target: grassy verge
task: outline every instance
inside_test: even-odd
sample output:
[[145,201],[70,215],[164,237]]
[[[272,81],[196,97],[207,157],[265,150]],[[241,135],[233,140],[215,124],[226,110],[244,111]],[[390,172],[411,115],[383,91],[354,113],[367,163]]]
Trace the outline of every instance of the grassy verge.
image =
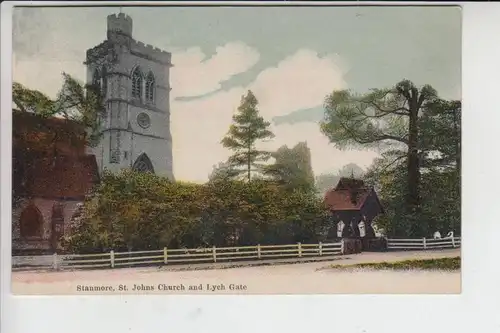
[[331,265],[330,268],[339,269],[362,269],[385,270],[443,270],[448,271],[455,270],[459,270],[461,266],[461,257],[452,257],[450,258],[428,259],[408,260],[393,262],[366,263],[347,265]]

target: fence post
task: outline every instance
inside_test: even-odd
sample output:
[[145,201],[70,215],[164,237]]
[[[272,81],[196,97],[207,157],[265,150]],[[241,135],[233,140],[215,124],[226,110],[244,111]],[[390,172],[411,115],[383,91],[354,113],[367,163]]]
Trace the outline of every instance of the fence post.
[[344,239],[342,239],[341,242],[341,254],[344,254],[345,253],[344,244]]
[[258,259],[261,259],[261,247],[259,243],[257,246],[257,251]]
[[427,247],[426,239],[424,236],[423,240],[423,244],[424,250],[428,248]]
[[216,246],[213,246],[212,251],[214,264],[216,261]]
[[57,253],[54,253],[53,256],[53,269],[56,270],[58,269],[58,262]]
[[164,264],[167,264],[168,262],[168,258],[167,260],[168,254],[167,246],[166,248],[165,246],[163,251],[164,255]]
[[111,268],[114,268],[115,266],[115,259],[114,250],[111,250],[110,253],[110,262]]
[[452,247],[455,248],[456,246],[455,241],[455,237],[454,236],[450,239],[452,239]]
[[319,242],[319,256],[322,256],[323,253],[322,248],[322,242]]
[[298,247],[298,257],[302,257],[302,251],[301,242],[299,242],[297,243]]

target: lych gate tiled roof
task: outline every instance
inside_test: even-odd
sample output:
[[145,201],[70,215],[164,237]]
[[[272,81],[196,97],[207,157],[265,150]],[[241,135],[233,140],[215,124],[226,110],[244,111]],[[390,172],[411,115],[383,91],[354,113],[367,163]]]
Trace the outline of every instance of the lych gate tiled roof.
[[359,189],[356,193],[352,193],[352,190],[347,189],[335,190],[331,190],[326,193],[324,201],[327,206],[330,210],[359,210],[363,205],[365,201],[369,195],[371,190],[367,188]]
[[363,205],[370,194],[372,190],[370,187],[365,186],[364,181],[359,179],[351,178],[346,178],[342,177],[339,181],[336,187],[326,192],[324,200],[326,206],[331,210],[337,211],[352,210],[360,210]]

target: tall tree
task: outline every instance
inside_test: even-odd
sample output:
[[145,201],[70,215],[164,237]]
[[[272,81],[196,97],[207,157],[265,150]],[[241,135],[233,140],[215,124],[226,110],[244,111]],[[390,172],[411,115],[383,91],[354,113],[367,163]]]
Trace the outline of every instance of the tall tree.
[[[340,148],[357,147],[370,148],[399,147],[406,152],[407,170],[407,187],[406,200],[408,213],[416,213],[420,208],[421,199],[419,191],[420,187],[420,166],[421,152],[419,148],[419,119],[427,104],[433,102],[437,99],[437,93],[431,86],[426,85],[419,89],[411,81],[403,80],[390,89],[374,89],[365,95],[355,95],[348,91],[336,91],[325,98],[325,119],[321,124],[321,130],[328,138]],[[402,155],[396,158],[401,159]]]
[[258,104],[258,100],[252,92],[248,91],[247,95],[242,97],[241,102],[237,112],[233,117],[233,123],[230,127],[228,132],[221,142],[223,146],[235,152],[228,160],[229,164],[240,174],[245,174],[249,182],[251,180],[252,172],[261,171],[263,166],[262,162],[268,161],[271,153],[257,149],[256,144],[260,141],[273,138],[274,134],[269,129],[270,123],[266,121],[259,115]]
[[238,171],[233,168],[228,162],[221,162],[216,165],[213,166],[213,170],[209,176],[209,181],[212,182],[222,181],[229,180],[233,178],[238,175]]
[[[62,73],[63,77],[63,84],[56,98],[52,99],[40,91],[30,89],[16,82],[13,83],[13,100],[15,107],[22,112],[30,112],[44,118],[55,117],[64,118],[82,126],[86,130],[84,134],[84,139],[86,144],[92,145],[98,142],[99,138],[99,122],[105,111],[104,96],[102,91],[99,87],[92,84],[85,85],[66,73]],[[69,136],[77,134],[71,131],[65,134]],[[78,137],[80,140],[80,133]]]
[[271,177],[283,186],[290,189],[298,189],[308,191],[314,191],[314,176],[311,164],[311,154],[306,142],[301,142],[290,149],[286,145],[281,147],[271,155],[275,158],[275,163],[265,167],[265,174]]
[[424,153],[426,167],[431,167],[439,166],[447,168],[451,167],[455,169],[460,176],[461,168],[461,101],[447,101],[439,99],[427,106],[421,121],[422,132],[421,139],[422,150]]

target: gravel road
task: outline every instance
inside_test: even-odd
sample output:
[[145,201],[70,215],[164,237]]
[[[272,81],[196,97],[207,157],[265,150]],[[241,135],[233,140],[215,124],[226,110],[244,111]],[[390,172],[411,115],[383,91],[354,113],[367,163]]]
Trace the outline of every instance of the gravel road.
[[125,294],[348,294],[371,293],[410,294],[455,294],[461,292],[461,272],[413,271],[404,271],[400,272],[359,270],[353,271],[338,271],[327,268],[332,263],[345,265],[349,264],[412,259],[452,257],[461,255],[459,249],[454,250],[372,253],[365,253],[344,256],[330,261],[299,263],[282,263],[277,265],[278,261],[268,262],[273,265],[231,268],[226,264],[192,265],[181,270],[177,267],[173,268],[129,268],[109,270],[46,272],[12,272],[12,290],[14,294],[33,295],[104,294],[108,295]]

